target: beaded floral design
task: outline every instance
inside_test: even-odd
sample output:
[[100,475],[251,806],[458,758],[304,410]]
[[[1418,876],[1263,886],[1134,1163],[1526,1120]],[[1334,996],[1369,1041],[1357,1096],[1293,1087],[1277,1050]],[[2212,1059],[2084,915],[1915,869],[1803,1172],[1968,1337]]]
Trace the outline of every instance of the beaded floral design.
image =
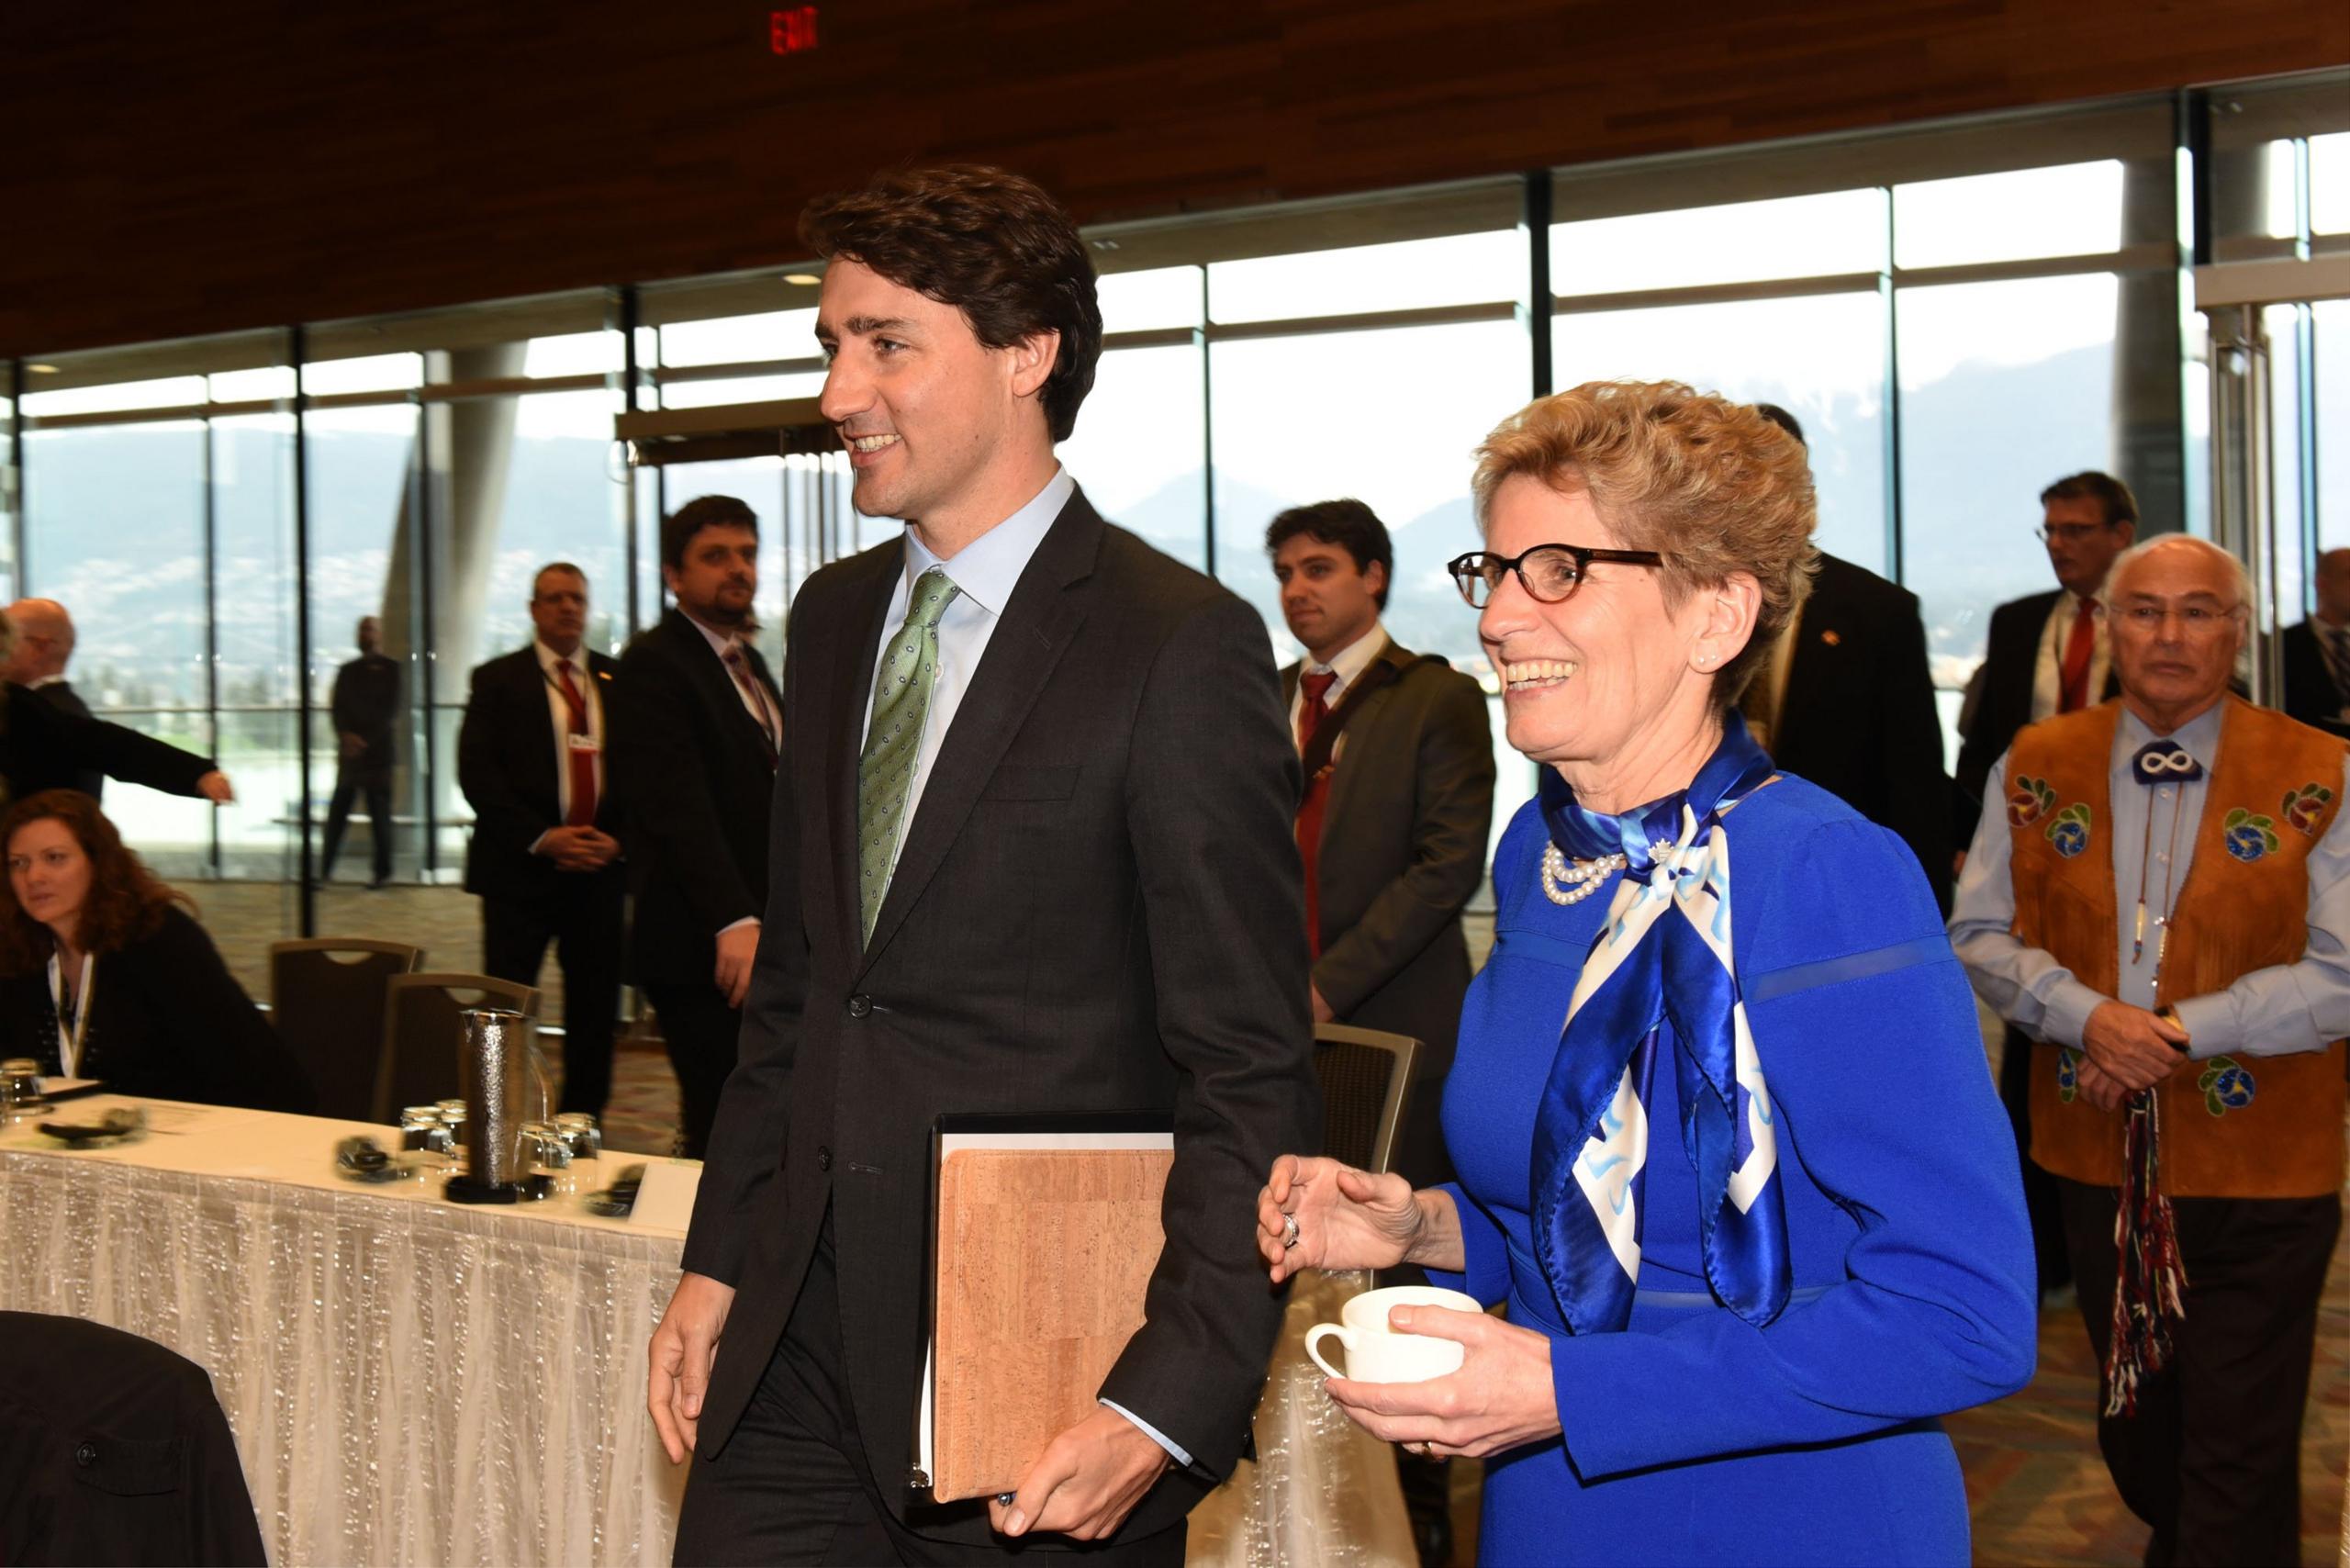
[[2080,1053],[2070,1047],[2060,1047],[2056,1064],[2057,1090],[2061,1103],[2071,1103],[2076,1099],[2078,1092],[2078,1080],[2077,1066]]
[[2042,779],[2020,776],[2009,794],[2007,803],[2008,817],[2011,824],[2019,827],[2030,825],[2055,804],[2055,791]]
[[2212,1058],[2198,1080],[2198,1086],[2204,1095],[2207,1111],[2213,1116],[2223,1116],[2227,1111],[2249,1105],[2255,1097],[2256,1086],[2252,1072],[2227,1056]]
[[2306,835],[2315,836],[2324,807],[2333,801],[2334,792],[2325,786],[2312,782],[2288,792],[2283,797],[2281,813],[2285,822]]
[[2241,861],[2250,864],[2280,848],[2282,841],[2275,830],[2276,823],[2270,816],[2254,813],[2244,808],[2233,808],[2223,818],[2223,842],[2230,855]]
[[2075,857],[2084,852],[2089,845],[2092,816],[2091,808],[2085,802],[2076,801],[2064,807],[2043,832],[2060,855],[2067,858]]

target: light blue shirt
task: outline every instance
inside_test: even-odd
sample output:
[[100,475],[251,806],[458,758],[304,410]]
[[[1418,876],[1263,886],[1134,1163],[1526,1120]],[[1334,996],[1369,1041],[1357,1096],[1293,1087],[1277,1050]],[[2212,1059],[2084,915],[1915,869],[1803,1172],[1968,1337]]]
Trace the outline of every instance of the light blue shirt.
[[[1041,491],[1007,519],[979,536],[946,562],[925,546],[911,526],[904,532],[904,562],[885,615],[884,629],[868,692],[867,730],[882,661],[906,621],[914,582],[928,569],[942,569],[960,591],[942,614],[937,626],[938,659],[901,823],[912,823],[935,759],[976,675],[989,644],[1013,591],[1045,536],[1077,488],[1066,468],[1058,468]],[[1189,1453],[1135,1413],[1105,1398],[1099,1402],[1125,1417],[1185,1467],[1192,1463]]]
[[[2091,829],[2107,834],[2115,880],[2119,983],[2114,999],[2097,993],[2045,949],[2029,946],[2013,935],[2012,834],[2005,810],[2008,756],[2002,756],[1986,780],[1985,810],[1957,887],[1950,929],[1953,944],[1980,995],[2009,1024],[2035,1038],[2079,1048],[2089,1013],[2108,999],[2154,1010],[2166,883],[2177,897],[2187,886],[2229,704],[2223,701],[2170,735],[2203,766],[2204,775],[2192,782],[2145,787],[2133,777],[2132,757],[2155,734],[2125,708],[2117,725],[2109,770],[2109,823]],[[2306,861],[2308,946],[2300,960],[2249,972],[2223,990],[2179,1001],[2174,1005],[2194,1056],[2287,1054],[2314,1050],[2350,1034],[2350,810],[2341,810]],[[2133,957],[2133,934],[2142,869],[2145,873],[2146,930],[2143,950]],[[2278,834],[2294,833],[2270,801],[2233,802],[2276,818]],[[2350,761],[2340,778],[2330,780],[2350,799]]]

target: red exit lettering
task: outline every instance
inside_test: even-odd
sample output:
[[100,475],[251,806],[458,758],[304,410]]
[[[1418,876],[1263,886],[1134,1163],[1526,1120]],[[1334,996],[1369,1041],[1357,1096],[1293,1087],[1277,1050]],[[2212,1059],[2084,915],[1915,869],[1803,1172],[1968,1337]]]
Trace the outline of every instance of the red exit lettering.
[[770,12],[769,38],[772,53],[781,55],[814,50],[819,44],[817,6],[811,5]]

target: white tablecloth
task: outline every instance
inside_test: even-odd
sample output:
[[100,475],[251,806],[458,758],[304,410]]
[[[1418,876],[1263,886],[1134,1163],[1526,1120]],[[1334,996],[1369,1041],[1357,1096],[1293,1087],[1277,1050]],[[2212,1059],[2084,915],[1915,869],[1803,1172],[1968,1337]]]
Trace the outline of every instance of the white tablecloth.
[[[273,1562],[283,1564],[666,1564],[681,1487],[644,1414],[645,1343],[676,1282],[682,1236],[593,1217],[561,1199],[525,1208],[459,1208],[437,1201],[438,1183],[362,1188],[331,1175],[333,1144],[363,1128],[337,1122],[224,1109],[162,1105],[146,1141],[113,1150],[63,1153],[27,1128],[0,1135],[0,1307],[90,1317],[165,1344],[207,1369],[231,1424]],[[60,1107],[59,1116],[84,1121],[118,1101],[96,1099]]]
[[[416,1565],[667,1564],[685,1472],[669,1467],[643,1406],[646,1343],[676,1282],[682,1232],[588,1215],[572,1199],[515,1208],[462,1208],[439,1201],[439,1183],[359,1187],[332,1175],[335,1142],[358,1132],[392,1145],[388,1129],[259,1112],[150,1103],[156,1128],[143,1142],[112,1149],[68,1152],[25,1126],[0,1133],[0,1308],[81,1316],[159,1341],[207,1368],[228,1413],[273,1563]],[[1405,1568],[1414,1559],[1391,1449],[1350,1425],[1323,1395],[1302,1337],[1364,1284],[1360,1275],[1305,1276],[1293,1293],[1256,1428],[1259,1454],[1192,1515],[1190,1561],[1226,1568]],[[124,1101],[100,1096],[59,1108],[59,1118],[84,1121]]]

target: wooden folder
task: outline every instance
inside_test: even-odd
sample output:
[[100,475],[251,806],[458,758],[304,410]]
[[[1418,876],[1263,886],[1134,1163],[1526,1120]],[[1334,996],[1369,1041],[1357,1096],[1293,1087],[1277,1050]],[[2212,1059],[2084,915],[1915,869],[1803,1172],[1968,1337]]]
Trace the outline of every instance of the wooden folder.
[[942,1118],[936,1145],[929,1355],[916,1422],[913,1484],[942,1503],[1013,1490],[1054,1437],[1094,1411],[1102,1382],[1145,1316],[1146,1287],[1163,1244],[1159,1205],[1173,1156],[1170,1119],[1160,1117]]

